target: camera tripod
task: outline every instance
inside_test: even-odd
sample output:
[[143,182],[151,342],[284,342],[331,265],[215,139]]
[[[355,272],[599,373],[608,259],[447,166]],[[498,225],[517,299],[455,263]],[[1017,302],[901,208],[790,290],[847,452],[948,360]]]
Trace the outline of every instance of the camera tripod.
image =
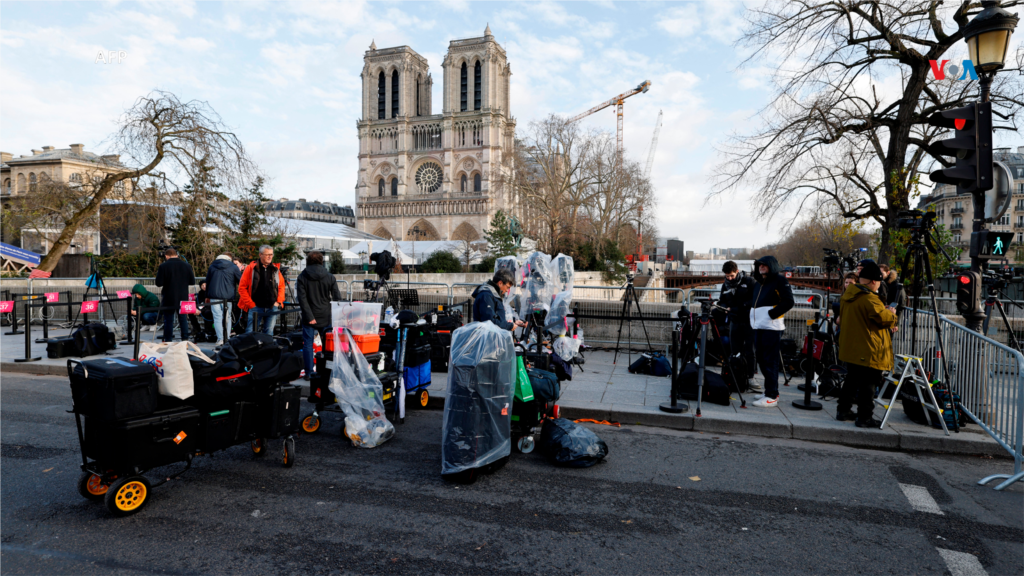
[[[644,331],[648,351],[652,350],[649,337],[644,320],[642,310],[640,306],[638,294],[634,286],[634,274],[627,274],[627,285],[624,293],[622,314],[620,319],[614,357],[613,358],[613,365],[616,364],[621,342],[621,333],[624,322],[631,322],[632,318],[631,313],[631,303],[636,303],[637,314]],[[631,362],[632,341],[631,336],[631,323],[628,335],[629,350],[627,352],[629,361]]]
[[[827,360],[836,361],[838,357],[837,342],[835,331],[835,318],[832,313],[831,296],[831,274],[836,273],[842,282],[844,265],[851,256],[846,256],[836,265],[826,257],[825,262],[826,277],[825,316],[817,326],[824,326],[827,340],[825,344],[831,353]],[[813,358],[805,368],[805,372],[809,370],[813,372],[817,381],[815,391],[823,401],[828,395],[837,396],[842,386],[843,375],[835,369],[836,365],[826,365],[826,351],[822,350],[822,354],[820,375],[817,371]],[[824,388],[822,378],[829,373],[828,388]],[[808,337],[807,346],[813,346],[812,337]],[[803,391],[807,384],[800,384],[797,389]]]
[[[944,349],[942,329],[937,306],[929,254],[936,254],[939,250],[948,260],[952,260],[941,245],[936,245],[932,238],[930,227],[934,219],[921,218],[921,225],[911,228],[911,241],[901,267],[906,277],[912,277],[911,287],[913,300],[910,336],[910,356],[916,356],[917,312],[920,308],[921,290],[928,289],[932,313],[935,318],[934,324],[939,354],[942,362],[943,374],[947,381],[947,386],[953,398],[952,375],[949,370],[947,355]],[[958,418],[954,418],[954,431],[959,432]],[[926,285],[922,285],[922,280],[927,281]]]
[[[737,372],[732,362],[733,355],[730,350],[727,352],[722,340],[719,328],[712,315],[714,309],[726,311],[726,309],[718,306],[710,299],[701,302],[701,314],[695,318],[699,325],[698,329],[694,323],[694,314],[687,312],[685,324],[686,328],[683,328],[682,363],[684,367],[696,359],[698,368],[697,406],[695,416],[700,417],[703,389],[705,378],[707,345],[709,332],[722,351],[723,357],[723,370],[727,368],[735,391],[739,397],[742,409],[747,407],[741,392]],[[681,314],[680,319],[681,325],[684,318]],[[663,405],[662,410],[669,411]],[[741,376],[746,379],[746,372]]]
[[1006,295],[1002,290],[1002,286],[1006,284],[1003,278],[997,277],[996,281],[988,287],[988,296],[985,301],[986,311],[986,315],[983,325],[982,334],[988,334],[988,329],[992,314],[993,308],[998,309],[1000,315],[1009,333],[1009,344],[1013,349],[1021,351],[1020,343],[1007,317],[1002,303],[999,298],[1000,296],[1009,301],[1011,305],[1024,309],[1022,305]]

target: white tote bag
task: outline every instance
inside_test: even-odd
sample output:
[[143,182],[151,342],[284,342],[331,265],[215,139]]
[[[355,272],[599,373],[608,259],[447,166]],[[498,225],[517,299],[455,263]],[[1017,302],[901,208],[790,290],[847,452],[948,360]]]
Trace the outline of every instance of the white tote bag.
[[139,361],[145,363],[153,365],[158,373],[159,394],[175,397],[184,400],[194,395],[194,387],[193,372],[188,357],[190,353],[213,365],[215,361],[206,356],[193,342],[178,342],[159,344],[153,344],[144,342],[140,344]]

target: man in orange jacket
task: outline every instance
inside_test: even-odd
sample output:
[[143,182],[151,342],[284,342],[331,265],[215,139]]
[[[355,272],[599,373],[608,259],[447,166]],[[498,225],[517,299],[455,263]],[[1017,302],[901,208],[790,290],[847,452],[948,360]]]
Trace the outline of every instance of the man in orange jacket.
[[[259,251],[259,259],[249,264],[242,273],[239,289],[239,308],[249,314],[247,332],[261,331],[272,336],[278,315],[262,316],[276,311],[283,307],[285,296],[285,282],[277,265],[273,264],[273,248],[264,244]],[[263,321],[261,330],[259,326],[261,315]]]

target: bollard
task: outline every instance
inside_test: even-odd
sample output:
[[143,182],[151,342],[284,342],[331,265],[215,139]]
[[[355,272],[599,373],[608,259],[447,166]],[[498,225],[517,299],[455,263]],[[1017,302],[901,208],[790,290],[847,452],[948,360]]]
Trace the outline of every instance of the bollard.
[[[25,357],[20,359],[15,359],[15,362],[32,362],[41,360],[41,357],[31,357],[31,333],[30,322],[26,321],[24,330],[25,338]],[[24,302],[25,315],[26,319],[30,319],[30,300],[26,299]],[[16,304],[14,308],[16,311]]]
[[682,405],[677,403],[678,391],[677,365],[678,355],[678,342],[681,336],[681,330],[677,331],[672,331],[672,345],[671,352],[672,356],[671,375],[671,399],[669,403],[664,403],[660,404],[659,409],[665,412],[675,414],[681,414],[688,410],[688,405]]
[[12,294],[11,297],[14,302],[11,313],[11,331],[3,334],[8,335],[15,335],[23,333],[18,330],[17,303],[16,294]]
[[795,400],[792,402],[793,406],[799,409],[815,411],[822,409],[822,404],[811,400],[811,392],[813,387],[814,365],[814,337],[817,331],[820,313],[816,311],[814,321],[808,321],[808,330],[805,356],[807,361],[806,380],[804,387],[804,398],[801,400]]
[[42,315],[43,325],[43,338],[34,340],[37,343],[47,343],[49,339],[48,332],[48,321],[49,319],[45,312],[46,308],[50,307],[51,311],[51,316],[53,312],[53,306],[45,305],[41,307],[43,311]]

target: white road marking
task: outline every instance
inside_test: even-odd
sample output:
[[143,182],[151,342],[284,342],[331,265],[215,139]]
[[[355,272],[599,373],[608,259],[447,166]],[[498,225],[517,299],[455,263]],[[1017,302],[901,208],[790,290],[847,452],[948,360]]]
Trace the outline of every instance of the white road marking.
[[979,561],[975,556],[971,554],[939,548],[937,550],[944,560],[953,576],[988,576],[988,574]]
[[919,486],[899,483],[901,489],[910,502],[913,508],[918,511],[931,513],[940,515],[944,514],[926,488]]

